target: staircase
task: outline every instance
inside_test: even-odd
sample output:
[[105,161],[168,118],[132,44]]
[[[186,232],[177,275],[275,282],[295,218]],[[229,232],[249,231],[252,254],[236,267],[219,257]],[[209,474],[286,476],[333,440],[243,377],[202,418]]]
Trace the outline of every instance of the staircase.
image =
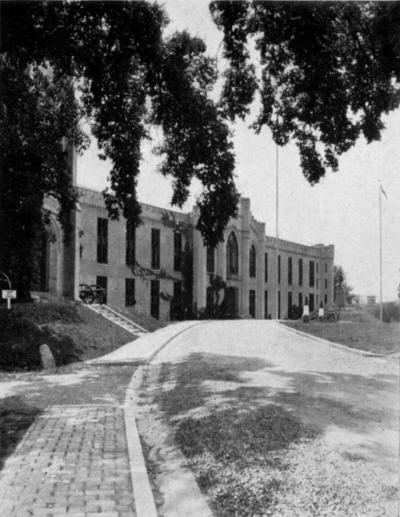
[[104,304],[87,304],[86,307],[92,310],[107,319],[118,325],[122,328],[129,332],[136,337],[139,337],[143,335],[148,333],[148,331],[142,327],[110,307]]

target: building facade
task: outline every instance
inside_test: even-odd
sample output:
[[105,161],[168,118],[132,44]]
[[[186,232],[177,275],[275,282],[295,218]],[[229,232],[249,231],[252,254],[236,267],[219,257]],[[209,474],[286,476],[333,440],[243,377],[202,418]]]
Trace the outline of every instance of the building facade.
[[[71,241],[66,247],[59,238],[48,246],[47,290],[56,294],[78,298],[80,284],[100,286],[106,290],[107,304],[119,308],[133,307],[137,310],[163,320],[183,317],[182,309],[175,313],[176,301],[189,294],[192,307],[197,310],[224,303],[226,314],[237,317],[272,318],[287,319],[292,305],[303,306],[308,299],[311,311],[317,309],[321,302],[326,306],[333,304],[333,277],[334,245],[309,246],[271,237],[265,235],[265,224],[255,220],[251,212],[249,199],[241,198],[237,218],[230,220],[224,234],[224,239],[215,249],[205,248],[200,234],[195,228],[199,214],[196,207],[189,213],[182,213],[142,204],[142,225],[135,229],[123,218],[117,221],[109,219],[101,193],[82,188],[79,205],[74,215],[74,230]],[[225,287],[216,295],[211,286],[218,277]]]

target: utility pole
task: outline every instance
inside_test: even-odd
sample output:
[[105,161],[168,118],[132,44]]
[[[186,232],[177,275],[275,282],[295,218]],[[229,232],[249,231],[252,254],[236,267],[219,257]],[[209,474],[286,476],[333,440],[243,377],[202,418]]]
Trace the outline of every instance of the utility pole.
[[[378,184],[379,198],[379,275],[380,297],[380,321],[383,322],[383,301],[382,278],[382,271],[383,267],[382,262],[383,264],[382,257],[382,192],[384,192],[381,183],[380,179]],[[385,194],[386,197],[386,193]]]

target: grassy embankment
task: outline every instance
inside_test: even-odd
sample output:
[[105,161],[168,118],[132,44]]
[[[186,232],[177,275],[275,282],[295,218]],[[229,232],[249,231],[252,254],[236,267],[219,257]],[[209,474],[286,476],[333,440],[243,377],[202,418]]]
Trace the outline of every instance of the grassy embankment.
[[314,319],[307,324],[300,320],[294,321],[286,321],[284,324],[291,328],[334,342],[342,344],[352,348],[367,351],[378,354],[391,354],[400,352],[400,325],[398,322],[388,323],[382,323],[366,311],[360,308],[348,306],[342,309],[339,321],[335,322],[320,322]]
[[[15,305],[11,311],[0,309],[0,370],[7,371],[30,370],[37,370],[41,367],[39,350],[40,344],[47,344],[54,355],[57,367],[75,362],[85,361],[106,354],[135,339],[130,333],[80,304],[72,303],[48,303],[44,304]],[[162,326],[157,320],[141,315],[136,315],[135,319],[142,326],[148,330],[153,330]]]

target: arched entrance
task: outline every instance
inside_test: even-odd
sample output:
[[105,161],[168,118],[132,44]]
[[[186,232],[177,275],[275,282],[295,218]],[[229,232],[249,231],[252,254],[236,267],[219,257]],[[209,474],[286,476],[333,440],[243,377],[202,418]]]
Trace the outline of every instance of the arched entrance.
[[37,265],[34,286],[34,290],[41,292],[56,294],[60,294],[61,280],[60,276],[61,274],[60,260],[61,234],[57,225],[52,219],[49,219],[40,238],[38,245],[38,252]]

